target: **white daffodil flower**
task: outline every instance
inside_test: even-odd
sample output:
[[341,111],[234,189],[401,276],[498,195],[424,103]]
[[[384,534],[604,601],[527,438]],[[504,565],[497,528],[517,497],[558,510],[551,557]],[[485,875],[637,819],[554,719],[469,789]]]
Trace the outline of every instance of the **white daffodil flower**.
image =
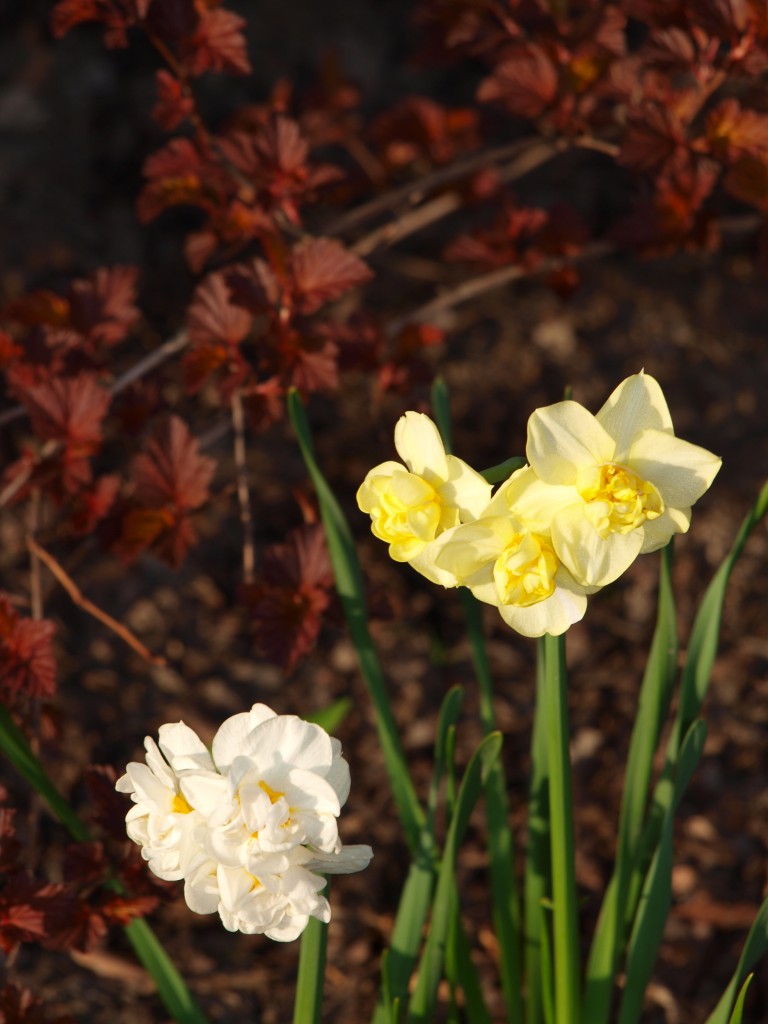
[[651,552],[665,545],[674,533],[688,531],[692,506],[710,486],[721,465],[721,459],[705,449],[675,437],[670,414],[660,386],[653,377],[642,372],[621,382],[595,417],[575,401],[566,401],[535,411],[528,421],[527,458],[533,470],[546,485],[571,490],[571,499],[553,515],[551,525],[552,544],[556,555],[578,581],[587,586],[602,586],[618,578],[640,553]]
[[370,846],[342,847],[336,821],[350,788],[349,768],[341,753],[341,745],[321,728],[290,715],[279,716],[265,705],[255,704],[250,711],[228,718],[216,733],[210,752],[190,728],[182,722],[161,726],[158,746],[147,737],[147,765],[132,763],[117,784],[118,790],[131,793],[136,805],[127,816],[129,836],[140,844],[151,869],[165,878],[185,880],[185,900],[195,913],[219,913],[227,929],[264,933],[283,942],[298,936],[311,915],[327,922],[331,913],[326,899],[318,895],[326,882],[316,873],[347,873],[365,868],[373,855]]
[[551,516],[573,499],[569,488],[549,487],[540,482],[529,466],[516,471],[502,486],[475,522],[460,526],[453,530],[437,555],[438,564],[450,572],[480,600],[496,606],[505,622],[524,636],[559,635],[585,614],[588,594],[593,589],[579,585],[556,555],[550,535]]
[[454,577],[436,564],[437,538],[460,523],[473,520],[490,499],[492,486],[461,459],[446,453],[436,426],[426,415],[410,411],[398,420],[395,430],[395,448],[405,465],[392,461],[383,463],[371,469],[357,493],[357,501],[361,510],[371,515],[373,535],[389,544],[389,554],[394,560],[407,563],[433,582],[449,587],[457,585]]
[[182,879],[190,867],[204,856],[202,848],[195,838],[195,832],[200,820],[182,793],[177,775],[163,756],[164,751],[168,757],[169,750],[160,748],[151,737],[145,737],[146,763],[134,762],[128,764],[125,774],[117,780],[116,787],[118,791],[130,794],[135,805],[126,815],[126,826],[129,837],[140,846],[143,857],[157,876],[170,881]]

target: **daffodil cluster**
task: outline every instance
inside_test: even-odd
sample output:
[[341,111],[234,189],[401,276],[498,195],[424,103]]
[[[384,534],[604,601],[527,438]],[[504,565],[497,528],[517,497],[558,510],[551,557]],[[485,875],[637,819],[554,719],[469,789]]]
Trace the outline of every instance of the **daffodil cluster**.
[[675,436],[668,407],[657,380],[642,372],[622,381],[595,416],[576,401],[564,401],[535,411],[529,419],[526,452],[528,464],[513,474],[492,497],[490,485],[463,461],[445,453],[437,428],[425,415],[409,412],[396,424],[395,446],[406,466],[391,461],[371,469],[356,495],[360,508],[371,515],[373,534],[389,543],[392,558],[407,562],[428,578],[447,587],[466,585],[479,600],[497,606],[508,625],[526,636],[559,635],[585,614],[588,595],[618,578],[640,554],[656,550],[690,526],[691,507],[711,485],[722,461],[710,452]]
[[301,934],[311,916],[326,922],[331,918],[328,900],[320,894],[325,885],[324,873],[351,873],[367,866],[373,854],[369,846],[341,846],[336,821],[350,790],[350,774],[339,743],[318,726],[291,715],[278,715],[264,704],[255,704],[250,711],[228,718],[216,732],[210,752],[193,730],[181,722],[162,725],[157,744],[150,736],[145,739],[146,763],[131,762],[115,787],[130,794],[134,804],[126,818],[127,831],[156,875],[167,880],[183,880],[185,900],[193,911],[203,914],[218,912],[227,930],[264,934],[278,941],[289,941]]

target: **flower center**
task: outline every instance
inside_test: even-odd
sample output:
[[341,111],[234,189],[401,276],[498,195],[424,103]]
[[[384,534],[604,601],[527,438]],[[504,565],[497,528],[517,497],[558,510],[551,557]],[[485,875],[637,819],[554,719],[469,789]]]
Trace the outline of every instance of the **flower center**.
[[643,525],[646,521],[658,518],[664,511],[664,503],[658,491],[653,484],[643,479],[627,467],[613,462],[580,470],[577,479],[577,489],[586,504],[586,514],[603,539],[611,533],[626,534]]
[[171,812],[179,814],[187,814],[192,812],[193,808],[181,793],[177,793],[174,797],[171,808]]
[[262,780],[257,784],[261,790],[266,793],[273,805],[284,796],[284,793],[274,790],[265,782]]
[[397,560],[407,561],[435,537],[439,527],[443,509],[439,496],[432,486],[420,476],[402,470],[378,481],[378,503],[371,509],[372,531],[376,537],[396,547],[391,556]]
[[495,561],[493,572],[494,580],[501,604],[525,607],[538,603],[551,596],[555,589],[555,576],[559,563],[550,543],[537,534],[524,532],[516,535]]

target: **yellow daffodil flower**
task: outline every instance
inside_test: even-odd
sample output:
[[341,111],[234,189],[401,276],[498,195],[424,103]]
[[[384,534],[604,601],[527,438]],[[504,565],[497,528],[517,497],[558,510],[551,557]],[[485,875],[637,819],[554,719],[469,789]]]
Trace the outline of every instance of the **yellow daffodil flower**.
[[439,567],[449,572],[481,601],[497,606],[504,621],[522,635],[537,637],[547,633],[558,635],[584,616],[587,604],[586,594],[592,590],[577,583],[555,553],[550,533],[550,523],[554,513],[572,501],[572,493],[569,487],[552,487],[542,484],[530,468],[526,467],[514,473],[500,489],[474,522],[459,526],[447,535],[435,557]]
[[426,415],[410,411],[398,420],[395,430],[395,447],[405,465],[392,461],[383,463],[371,469],[357,493],[357,502],[362,511],[371,515],[373,535],[389,544],[389,553],[394,560],[408,563],[433,582],[446,586],[456,586],[456,580],[450,573],[435,564],[434,555],[441,543],[436,540],[448,530],[476,517],[490,499],[491,485],[460,459],[446,453],[436,426]]
[[576,401],[564,401],[534,412],[528,422],[527,459],[540,481],[557,489],[570,488],[570,498],[551,518],[551,539],[555,554],[581,584],[601,587],[619,577],[640,553],[651,552],[665,545],[674,533],[688,531],[692,506],[710,486],[721,465],[721,459],[705,449],[675,437],[668,407],[657,380],[642,372],[621,382],[595,417]]

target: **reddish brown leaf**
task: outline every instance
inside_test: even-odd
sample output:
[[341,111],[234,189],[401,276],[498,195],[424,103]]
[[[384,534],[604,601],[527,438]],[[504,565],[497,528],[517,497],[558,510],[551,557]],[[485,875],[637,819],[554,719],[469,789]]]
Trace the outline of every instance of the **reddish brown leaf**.
[[52,1017],[46,1013],[42,1002],[29,990],[9,984],[0,989],[0,1021],[4,1024],[76,1024],[75,1019],[69,1015]]
[[79,493],[75,499],[70,519],[71,525],[75,534],[80,535],[90,534],[109,512],[115,502],[120,486],[120,478],[116,475],[105,475],[98,478],[92,487],[87,488]]
[[207,276],[197,287],[188,314],[188,327],[191,340],[195,345],[212,346],[222,342],[226,345],[235,347],[247,336],[251,328],[252,316],[240,305],[235,305],[232,301],[225,273],[220,271]]
[[768,115],[753,110],[742,108],[736,99],[730,98],[721,102],[710,114],[707,120],[706,136],[713,154],[722,158],[737,157],[740,152],[759,154],[768,152]]
[[670,110],[661,106],[649,105],[640,110],[630,113],[627,118],[627,132],[624,138],[617,162],[641,172],[652,170],[661,166],[686,142],[681,126]]
[[264,581],[245,590],[244,599],[252,614],[255,639],[258,647],[271,659],[288,671],[313,647],[322,623],[322,614],[329,604],[333,575],[322,528],[318,523],[303,526],[289,533],[286,543],[273,545],[265,552]]
[[56,663],[53,650],[54,623],[48,620],[37,620],[20,616],[7,597],[0,595],[0,686],[8,693],[15,694],[20,693],[33,697],[46,699],[53,696],[56,686]]
[[191,434],[185,423],[178,416],[173,416],[156,430],[145,446],[145,453],[136,456],[132,464],[132,478],[135,488],[136,501],[152,509],[169,505],[178,510],[192,510],[204,504],[209,495],[209,486],[216,465],[214,460],[200,454],[198,442]]
[[176,128],[194,112],[195,106],[193,97],[186,92],[184,87],[180,81],[168,71],[161,69],[156,72],[157,99],[150,113],[157,123],[166,131],[172,131]]
[[208,70],[248,74],[252,71],[248,57],[245,39],[241,31],[246,24],[243,18],[229,11],[216,7],[202,7],[196,30],[185,48],[185,63],[191,75],[199,75]]
[[325,303],[339,297],[351,289],[370,280],[374,276],[368,266],[358,257],[345,248],[340,242],[327,238],[316,238],[297,247],[293,252],[291,262],[298,311],[305,314],[313,313]]
[[62,442],[70,459],[86,458],[96,453],[102,444],[101,424],[111,400],[109,392],[99,384],[95,376],[83,373],[76,377],[68,378],[53,378],[45,382],[28,387],[23,386],[16,374],[11,377],[12,387],[29,414],[34,431],[40,440]]
[[125,798],[114,789],[117,775],[112,765],[89,765],[83,775],[88,791],[91,805],[90,819],[102,828],[110,838],[120,841],[125,841],[125,821],[126,807]]
[[500,103],[511,114],[526,118],[536,118],[556,101],[558,86],[558,73],[556,67],[543,49],[534,43],[517,48],[497,65],[491,75],[480,84],[477,93],[478,101]]
[[139,311],[136,305],[136,281],[138,274],[137,268],[126,266],[116,266],[109,268],[98,268],[88,279],[75,281],[69,289],[70,324],[72,328],[96,345],[112,346],[122,341],[139,317]]

